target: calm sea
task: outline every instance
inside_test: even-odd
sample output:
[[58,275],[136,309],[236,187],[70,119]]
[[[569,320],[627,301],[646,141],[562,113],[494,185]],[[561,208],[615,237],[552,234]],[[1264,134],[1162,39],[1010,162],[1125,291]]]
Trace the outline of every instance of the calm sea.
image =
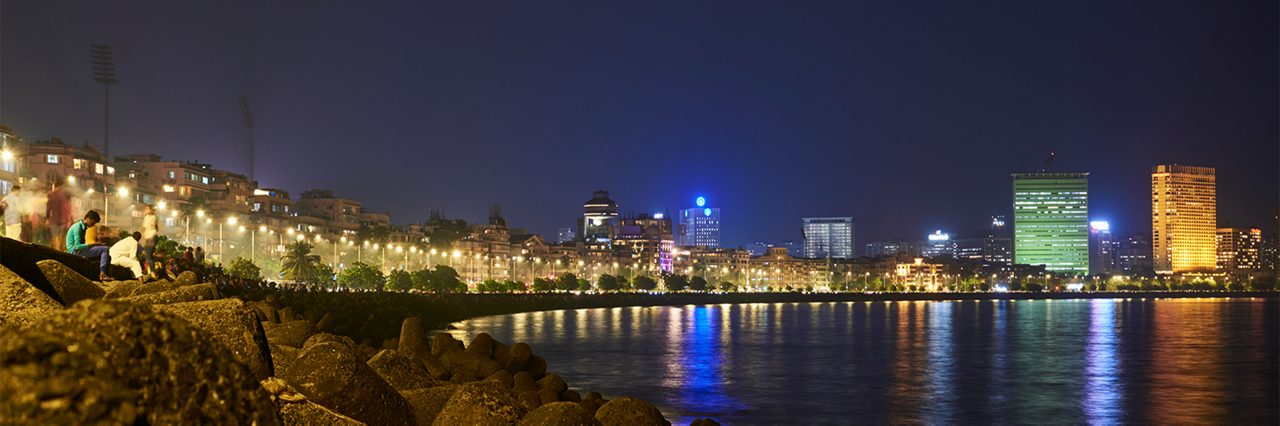
[[697,417],[711,417],[725,424],[866,423],[929,423],[934,424],[1039,423],[1276,424],[1280,419],[1280,303],[1275,299],[1124,299],[1023,301],[789,303],[598,309],[540,312],[480,318],[461,323],[455,333],[463,337],[484,331],[505,342],[527,341],[574,388],[602,392],[606,397],[635,396],[656,403],[674,422],[685,423]]

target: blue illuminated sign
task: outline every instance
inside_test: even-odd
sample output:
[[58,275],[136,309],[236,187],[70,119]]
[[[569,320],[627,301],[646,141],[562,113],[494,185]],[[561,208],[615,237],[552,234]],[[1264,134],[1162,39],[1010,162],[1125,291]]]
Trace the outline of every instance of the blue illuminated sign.
[[704,208],[703,212],[705,216],[711,216],[712,212],[713,211],[709,208]]
[[704,207],[706,203],[706,201],[704,197],[700,196],[695,199],[696,206],[700,207]]

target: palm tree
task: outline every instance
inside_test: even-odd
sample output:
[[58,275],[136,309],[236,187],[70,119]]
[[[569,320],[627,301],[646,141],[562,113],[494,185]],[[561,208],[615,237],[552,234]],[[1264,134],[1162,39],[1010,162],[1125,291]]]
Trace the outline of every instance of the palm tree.
[[289,245],[281,260],[281,271],[286,279],[290,280],[311,283],[316,281],[320,272],[319,265],[321,261],[320,256],[311,253],[312,247],[308,242],[299,241]]

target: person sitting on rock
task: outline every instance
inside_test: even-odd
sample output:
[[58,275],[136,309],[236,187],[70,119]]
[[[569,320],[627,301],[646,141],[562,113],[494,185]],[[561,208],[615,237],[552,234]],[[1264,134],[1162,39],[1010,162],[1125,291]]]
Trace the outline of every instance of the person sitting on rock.
[[113,280],[107,273],[107,269],[111,262],[109,247],[99,243],[86,244],[85,236],[86,230],[100,222],[100,216],[95,210],[89,210],[82,219],[69,227],[66,236],[66,252],[91,259],[99,259],[100,280],[107,281]]
[[142,233],[135,231],[131,237],[123,238],[110,247],[109,253],[111,260],[111,264],[128,268],[132,271],[134,278],[141,278],[143,273],[141,264],[138,259],[139,247],[139,242],[142,237]]

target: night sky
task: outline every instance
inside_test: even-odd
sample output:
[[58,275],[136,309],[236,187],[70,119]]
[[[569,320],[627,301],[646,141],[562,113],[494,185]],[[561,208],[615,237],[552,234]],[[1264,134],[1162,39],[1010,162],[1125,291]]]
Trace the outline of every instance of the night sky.
[[28,140],[59,137],[69,142],[101,143],[103,94],[91,78],[87,44],[112,44],[120,83],[112,89],[112,153],[148,152],[243,172],[249,162],[237,96],[249,95],[258,126],[258,182],[292,191],[328,187],[402,223],[421,220],[433,205],[449,216],[482,221],[490,203],[501,203],[510,223],[553,237],[557,228],[572,225],[594,189],[607,189],[627,214],[689,207],[698,194],[723,211],[724,246],[799,238],[802,216],[856,216],[858,244],[892,238],[920,239],[937,227],[964,235],[984,229],[991,215],[1010,211],[1011,172],[1037,171],[1050,151],[1057,152],[1054,171],[1090,171],[1092,217],[1111,220],[1116,234],[1150,234],[1150,167],[1161,162],[1217,167],[1220,223],[1269,228],[1271,210],[1280,204],[1280,35],[1277,1],[1204,1],[906,2],[802,1],[550,2],[293,2],[110,2],[6,1],[0,3],[0,121]]

